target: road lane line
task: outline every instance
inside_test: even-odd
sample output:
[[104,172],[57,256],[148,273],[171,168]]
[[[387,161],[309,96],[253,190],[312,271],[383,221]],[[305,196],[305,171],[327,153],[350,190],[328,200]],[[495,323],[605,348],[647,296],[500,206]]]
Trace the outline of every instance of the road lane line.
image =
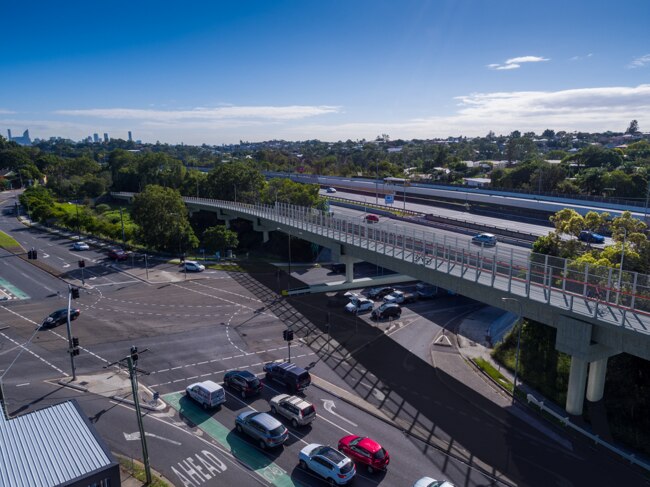
[[28,381],[27,383],[17,384],[16,387],[21,387],[30,385],[30,384]]
[[66,376],[70,375],[68,374],[51,363],[28,348],[9,337],[5,333],[0,332],[0,336],[2,336],[13,343],[19,347],[23,349],[35,357],[55,370],[60,373]]

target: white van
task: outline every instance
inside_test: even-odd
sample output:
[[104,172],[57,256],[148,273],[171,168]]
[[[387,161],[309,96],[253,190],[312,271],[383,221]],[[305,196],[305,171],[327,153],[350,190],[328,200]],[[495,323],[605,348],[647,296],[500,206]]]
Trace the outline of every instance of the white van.
[[186,388],[186,394],[201,405],[205,409],[217,407],[226,402],[225,392],[222,386],[210,380],[192,384]]

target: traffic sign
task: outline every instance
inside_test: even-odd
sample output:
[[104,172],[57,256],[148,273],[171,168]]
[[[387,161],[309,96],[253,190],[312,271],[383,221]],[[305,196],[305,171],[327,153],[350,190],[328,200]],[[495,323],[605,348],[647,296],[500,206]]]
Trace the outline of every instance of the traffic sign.
[[393,204],[394,202],[394,195],[385,195],[385,204]]

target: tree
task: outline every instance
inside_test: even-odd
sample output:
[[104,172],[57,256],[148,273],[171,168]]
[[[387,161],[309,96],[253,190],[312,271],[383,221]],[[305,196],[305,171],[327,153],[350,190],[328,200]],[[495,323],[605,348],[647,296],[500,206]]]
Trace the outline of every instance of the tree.
[[638,121],[636,120],[632,120],[629,125],[625,133],[628,134],[633,135],[639,132],[639,128]]
[[566,234],[577,237],[585,227],[584,218],[574,210],[569,208],[565,208],[559,211],[550,217],[550,220],[554,225],[558,234]]
[[188,212],[179,192],[173,189],[154,185],[150,185],[134,197],[132,212],[131,212],[133,220],[138,226],[137,238],[145,245],[158,250],[182,254],[198,245],[198,241],[188,221]]
[[214,226],[205,230],[203,234],[202,243],[203,246],[208,253],[214,253],[218,251],[223,251],[226,249],[236,248],[239,244],[237,233],[225,228],[225,226]]
[[264,185],[265,181],[263,174],[257,169],[250,164],[239,162],[233,162],[218,165],[208,174],[205,189],[208,197],[217,199],[234,201],[248,203],[253,203],[260,200],[260,193]]

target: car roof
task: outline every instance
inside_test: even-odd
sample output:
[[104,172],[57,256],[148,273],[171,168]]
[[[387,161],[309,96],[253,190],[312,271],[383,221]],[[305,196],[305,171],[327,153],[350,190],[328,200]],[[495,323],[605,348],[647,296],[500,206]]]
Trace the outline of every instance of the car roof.
[[249,371],[245,370],[237,370],[235,371],[230,371],[231,375],[236,375],[241,377],[245,379],[255,379],[258,377],[257,376]]
[[282,426],[281,422],[272,416],[267,413],[263,412],[257,412],[250,416],[251,420],[253,420],[259,424],[270,430],[277,428],[278,426]]
[[329,446],[323,446],[318,450],[317,455],[325,458],[337,465],[344,463],[349,458],[337,450]]
[[220,385],[212,381],[209,380],[201,382],[192,384],[190,387],[197,385],[201,386],[209,392],[215,392],[221,390],[222,388]]
[[307,407],[312,406],[312,404],[304,399],[298,396],[289,396],[285,398],[283,398],[284,401],[297,407],[301,409],[303,409]]
[[302,368],[292,363],[284,362],[282,363],[277,363],[278,366],[288,371],[291,370],[296,372],[297,373],[301,373],[306,371]]
[[382,449],[381,445],[369,438],[366,437],[361,439],[358,443],[358,445],[367,451],[374,453]]
[[480,233],[476,236],[482,237],[480,236],[490,238],[495,237],[495,235],[490,233]]

